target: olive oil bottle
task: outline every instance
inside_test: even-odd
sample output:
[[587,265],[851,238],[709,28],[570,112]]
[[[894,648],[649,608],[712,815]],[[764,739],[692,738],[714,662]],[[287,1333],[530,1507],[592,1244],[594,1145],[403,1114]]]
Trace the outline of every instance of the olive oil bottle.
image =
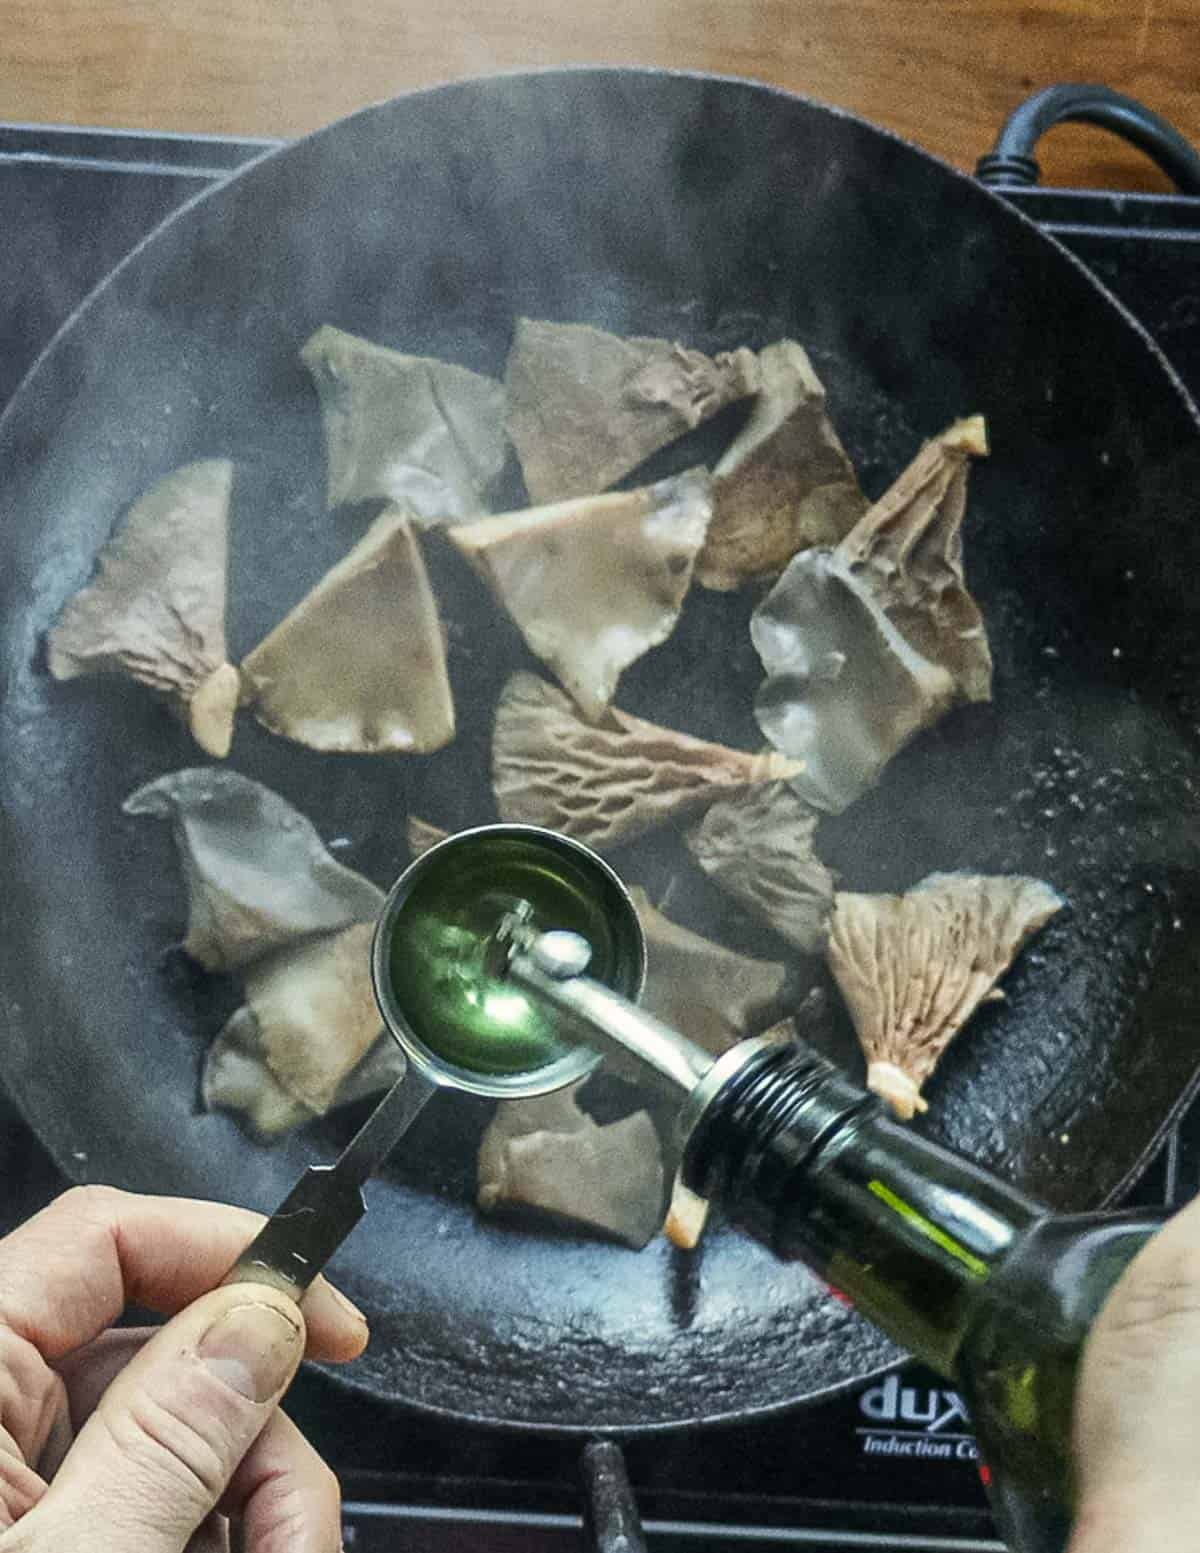
[[889,1119],[879,1100],[848,1080],[814,1052],[794,1046],[764,1045],[749,1051],[734,1049],[700,1084],[685,1105],[683,1179],[693,1190],[723,1203],[731,1216],[785,1259],[800,1259],[853,1301],[859,1310],[917,1357],[956,1382],[969,1403],[1001,1535],[1019,1553],[1061,1553],[1069,1538],[1074,1497],[1070,1448],[1076,1372],[1089,1327],[1124,1268],[1160,1224],[1162,1218],[1140,1214],[1058,1216],[985,1172]]

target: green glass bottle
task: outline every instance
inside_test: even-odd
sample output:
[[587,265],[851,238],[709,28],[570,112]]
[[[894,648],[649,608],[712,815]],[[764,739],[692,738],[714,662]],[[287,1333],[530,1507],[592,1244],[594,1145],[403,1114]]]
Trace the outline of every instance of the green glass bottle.
[[1162,1221],[1146,1214],[1058,1216],[985,1172],[889,1119],[878,1101],[810,1050],[789,1045],[728,1054],[693,1094],[685,1107],[683,1179],[693,1190],[723,1203],[731,1216],[785,1259],[800,1259],[852,1300],[860,1311],[916,1356],[956,1383],[966,1399],[990,1480],[989,1491],[1002,1537],[1022,1553],[1061,1553],[1069,1538],[1074,1495],[1070,1447],[1076,1374],[1087,1331],[1121,1272]]

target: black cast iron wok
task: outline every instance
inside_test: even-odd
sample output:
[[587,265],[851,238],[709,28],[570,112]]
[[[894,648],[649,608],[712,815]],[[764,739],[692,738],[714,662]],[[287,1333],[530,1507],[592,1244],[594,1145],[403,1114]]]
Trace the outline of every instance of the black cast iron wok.
[[[70,1175],[272,1207],[312,1159],[329,1156],[350,1125],[344,1116],[266,1151],[196,1104],[198,1058],[237,1000],[235,987],[193,975],[176,952],[183,898],[166,828],[121,816],[121,799],[151,777],[199,760],[183,731],[140,690],[115,682],[51,683],[40,638],[132,497],[174,464],[225,453],[238,460],[231,566],[232,652],[246,651],[358,535],[359,515],[324,513],[319,415],[296,349],[322,321],[500,375],[516,313],[680,338],[708,350],[793,336],[809,346],[867,491],[877,495],[925,437],[969,410],[988,415],[995,455],[975,472],[966,556],[997,658],[995,705],[957,713],[897,759],[880,789],[824,830],[822,848],[853,888],[901,888],[932,868],[1036,872],[1071,902],[1007,981],[1008,1003],[983,1010],[932,1086],[929,1131],[1063,1208],[1099,1204],[1134,1175],[1193,1079],[1200,1000],[1200,830],[1198,810],[1200,447],[1195,411],[1149,340],[1067,255],[973,182],[851,117],[748,83],[660,73],[588,70],[465,83],[404,97],[270,156],[180,213],[135,253],[57,338],[0,422],[0,868],[0,1060],[5,1084]],[[641,1428],[742,1414],[812,1397],[872,1372],[893,1350],[807,1278],[729,1230],[718,1233],[690,1273],[662,1243],[642,1253],[478,1221],[470,1207],[475,1110],[435,1105],[371,1195],[371,1214],[333,1269],[373,1316],[374,1344],[353,1379],[370,1393],[478,1419],[553,1429]],[[463,732],[451,750],[427,759],[319,758],[243,722],[230,759],[307,811],[345,859],[385,886],[403,866],[407,811],[452,827],[493,817],[486,777],[490,709],[520,647],[477,586],[433,545]],[[643,716],[750,747],[760,740],[748,706],[759,672],[744,629],[752,600],[693,593],[675,638],[627,674],[620,702]],[[657,891],[676,875],[675,914],[744,945],[749,931],[688,876],[678,841],[666,836],[616,863]],[[728,419],[672,458],[710,457],[734,423]]]

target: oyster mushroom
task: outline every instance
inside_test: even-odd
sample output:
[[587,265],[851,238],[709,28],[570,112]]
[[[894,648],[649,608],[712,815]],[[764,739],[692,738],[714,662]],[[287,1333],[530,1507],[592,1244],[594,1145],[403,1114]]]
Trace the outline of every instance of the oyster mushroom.
[[297,939],[334,932],[357,923],[373,923],[385,897],[364,877],[334,861],[309,821],[274,792],[229,769],[195,768],[171,773],[140,788],[124,801],[124,813],[170,819],[188,889],[189,919],[183,949],[204,968],[219,972],[239,968]]
[[706,742],[610,708],[606,725],[591,725],[581,718],[564,692],[534,675],[518,671],[506,684],[498,704],[493,745],[493,784],[500,816],[503,820],[545,826],[600,848],[628,842],[658,825],[697,813],[720,797],[797,775],[800,765],[774,753],[756,755]]
[[315,750],[369,753],[435,751],[454,738],[455,722],[440,620],[421,554],[408,519],[393,508],[379,517],[361,540],[245,659],[241,667],[242,699],[265,726]]
[[411,856],[415,859],[449,836],[450,832],[411,814],[406,821],[406,838]]
[[650,1013],[717,1056],[753,1032],[754,1024],[778,1001],[787,978],[785,966],[741,955],[677,924],[651,905],[643,889],[634,886],[630,892],[646,938],[647,974],[641,1005]]
[[990,697],[990,657],[980,615],[963,582],[959,529],[964,513],[967,457],[984,446],[980,418],[957,424],[922,450],[912,465],[834,550],[813,549],[796,556],[751,619],[751,635],[767,673],[754,707],[761,728],[776,748],[803,761],[806,769],[793,783],[799,796],[819,808],[839,813],[871,786],[894,753],[956,703]]
[[531,650],[551,667],[589,719],[599,719],[615,690],[621,672],[649,649],[665,641],[675,627],[711,513],[708,472],[697,469],[636,491],[586,498],[460,525],[449,533],[454,544],[484,578],[519,627]]
[[338,1088],[334,1105],[338,1107],[353,1104],[379,1094],[393,1086],[404,1074],[407,1068],[407,1062],[403,1052],[394,1038],[384,1029],[365,1056],[345,1077]]
[[713,476],[713,519],[697,567],[697,580],[706,588],[727,591],[759,578],[778,575],[797,552],[813,545],[833,545],[852,528],[868,506],[851,464],[825,410],[825,391],[803,347],[786,339],[759,352],[760,384],[749,421],[716,465]]
[[323,1115],[339,1100],[339,1091],[378,1040],[382,1027],[371,984],[370,948],[374,924],[366,922],[285,948],[251,964],[244,972],[244,1003],[227,1022],[206,1056],[201,1092],[206,1107],[232,1110],[260,1136],[272,1136]]
[[125,673],[164,696],[205,751],[223,759],[231,745],[238,690],[237,672],[226,658],[225,621],[228,514],[234,467],[228,460],[214,459],[190,464],[164,477],[137,501],[100,554],[96,577],[67,603],[47,637],[49,670],[59,681],[97,673]]
[[623,338],[589,326],[520,318],[517,323],[506,371],[509,436],[516,447],[531,500],[542,505],[605,490],[652,454],[727,405],[754,392],[758,385],[758,363],[753,353],[745,349],[710,357],[667,340],[647,337]]
[[1024,944],[1065,904],[1049,885],[1030,877],[934,874],[903,895],[867,895],[839,892],[835,897],[827,959],[852,1016],[868,1064],[867,1083],[905,1120],[928,1107],[920,1092],[950,1041],[992,990]]
[[500,383],[459,366],[431,358],[406,355],[325,324],[303,346],[300,356],[314,380],[320,402],[327,454],[327,498],[329,507],[377,498],[394,501],[421,521],[454,520],[486,510],[484,495],[503,467],[508,452],[504,429],[504,390]]
[[961,527],[965,513],[970,458],[988,455],[985,421],[977,414],[953,424],[923,447],[913,462],[844,539],[838,551],[850,574],[875,600],[907,642],[926,659],[944,668],[953,680],[956,700],[985,701],[991,698],[992,659],[980,610],[966,587],[963,570]]
[[771,783],[714,803],[687,837],[687,846],[703,870],[776,932],[805,953],[819,953],[824,946],[834,890],[833,876],[813,851],[813,836],[819,817],[784,783]]
[[603,1127],[578,1108],[575,1088],[535,1098],[502,1102],[482,1139],[478,1163],[478,1204],[487,1213],[504,1206],[521,1206],[607,1234],[637,1250],[654,1238],[662,1222],[664,1177],[660,1143],[653,1123],[645,1110]]

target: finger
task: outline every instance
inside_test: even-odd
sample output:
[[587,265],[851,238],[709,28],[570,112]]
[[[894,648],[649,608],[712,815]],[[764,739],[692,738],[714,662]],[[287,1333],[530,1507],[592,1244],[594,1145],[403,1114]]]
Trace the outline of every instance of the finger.
[[185,1553],[230,1553],[231,1544],[230,1527],[226,1517],[215,1514],[208,1517],[186,1545]]
[[26,1463],[0,1430],[0,1531],[9,1529],[40,1501],[47,1488],[45,1480]]
[[1085,1346],[1076,1397],[1075,1441],[1081,1498],[1090,1521],[1109,1522],[1169,1504],[1182,1523],[1184,1514],[1200,1540],[1200,1489],[1193,1458],[1195,1405],[1200,1392],[1200,1204],[1198,1200],[1168,1222],[1129,1265],[1104,1304]]
[[[103,1186],[75,1187],[0,1242],[0,1322],[27,1339],[48,1358],[57,1359],[95,1338],[115,1321],[128,1303],[137,1303],[170,1316],[219,1283],[263,1224],[263,1217],[243,1209],[191,1200],[133,1195]],[[302,1302],[312,1357],[330,1361],[348,1361],[362,1352],[368,1335],[364,1317],[322,1278],[317,1278]]]
[[81,1348],[55,1363],[54,1368],[63,1380],[68,1397],[71,1421],[76,1430],[82,1427],[111,1383],[160,1328],[154,1327],[111,1329]]
[[89,1546],[131,1553],[178,1553],[216,1508],[247,1451],[265,1427],[301,1359],[304,1347],[303,1323],[293,1303],[273,1290],[233,1286],[212,1291],[164,1326],[115,1377],[78,1436],[54,1480],[24,1522],[34,1546]]
[[60,1430],[68,1415],[65,1389],[59,1376],[47,1365],[35,1346],[16,1334],[0,1326],[0,1442],[5,1441],[27,1465],[37,1466],[56,1428]]
[[219,1508],[239,1523],[243,1553],[338,1553],[341,1548],[341,1492],[337,1478],[284,1412],[276,1411],[241,1463]]

